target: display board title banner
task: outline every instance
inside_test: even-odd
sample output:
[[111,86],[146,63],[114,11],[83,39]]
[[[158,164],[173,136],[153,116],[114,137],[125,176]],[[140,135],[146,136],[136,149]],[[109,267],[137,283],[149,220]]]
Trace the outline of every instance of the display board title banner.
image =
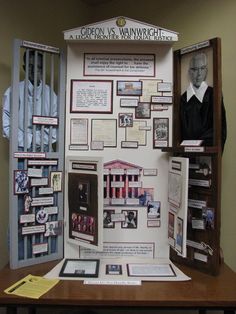
[[112,19],[97,23],[84,26],[74,29],[69,30],[64,32],[64,39],[70,41],[100,41],[98,40],[107,41],[141,41],[174,42],[178,40],[178,34],[174,32],[152,25],[133,20],[123,17],[118,17]]

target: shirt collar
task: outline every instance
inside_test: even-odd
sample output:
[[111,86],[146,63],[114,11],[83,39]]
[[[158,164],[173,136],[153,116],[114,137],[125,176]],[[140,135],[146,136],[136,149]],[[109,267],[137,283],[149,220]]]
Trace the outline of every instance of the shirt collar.
[[188,102],[191,98],[191,97],[195,95],[196,99],[197,97],[198,99],[202,104],[203,98],[208,87],[207,83],[204,81],[203,81],[200,86],[199,88],[195,88],[191,82],[187,89],[187,100]]
[[[33,97],[34,93],[34,86],[29,80],[28,82],[28,86],[29,96]],[[36,88],[36,97],[37,99],[40,95],[42,90],[42,81],[40,81],[40,83]]]

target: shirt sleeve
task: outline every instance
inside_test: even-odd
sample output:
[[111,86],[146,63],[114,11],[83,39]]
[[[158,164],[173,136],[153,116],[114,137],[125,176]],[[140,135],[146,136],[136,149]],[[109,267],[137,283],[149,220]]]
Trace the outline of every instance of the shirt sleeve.
[[9,139],[10,133],[10,99],[11,95],[10,88],[8,88],[4,94],[3,96],[2,103],[2,133],[3,137],[5,137]]
[[[57,117],[58,115],[58,100],[57,96],[54,91],[53,93],[53,97],[52,112],[52,116]],[[57,140],[57,128],[53,127],[52,132],[52,143],[55,143]]]

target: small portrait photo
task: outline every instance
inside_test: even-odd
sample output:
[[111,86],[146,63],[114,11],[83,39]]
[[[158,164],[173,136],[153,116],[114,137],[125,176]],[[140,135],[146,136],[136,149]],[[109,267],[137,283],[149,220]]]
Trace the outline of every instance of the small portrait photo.
[[122,210],[122,214],[123,212],[125,215],[125,221],[121,223],[121,227],[123,228],[132,229],[137,228],[137,219],[138,211],[136,210],[131,210],[125,211],[127,210]]
[[139,102],[137,107],[135,109],[135,118],[140,119],[150,119],[151,117],[151,106],[149,102]]
[[104,210],[103,213],[103,228],[113,228],[115,227],[115,223],[113,222],[112,221],[111,215],[115,213],[115,210]]
[[24,210],[25,212],[29,212],[30,210],[32,199],[30,195],[29,194],[25,194],[24,197]]
[[122,265],[116,264],[107,264],[106,267],[106,274],[109,275],[121,275],[122,273]]
[[17,194],[24,194],[29,192],[29,178],[26,170],[15,170],[14,173],[14,193]]
[[177,250],[181,253],[182,253],[183,241],[183,220],[181,218],[177,217],[177,222],[176,239],[176,245],[175,245]]
[[133,127],[133,114],[131,113],[119,113],[119,127]]
[[117,96],[141,96],[142,94],[142,81],[117,81]]
[[62,172],[60,171],[51,171],[50,174],[50,185],[53,189],[54,192],[58,192],[62,191]]
[[160,201],[149,201],[147,205],[147,218],[150,219],[156,219],[160,218],[160,208],[161,204]]
[[78,184],[78,199],[79,203],[81,203],[88,204],[89,196],[89,184],[90,183],[86,182],[79,181]]
[[209,176],[212,172],[212,166],[211,157],[207,156],[201,156],[197,158],[196,159],[196,163],[199,164],[199,169],[196,170],[195,173],[199,173],[203,175],[205,177]]
[[205,224],[205,229],[214,229],[214,208],[206,207],[207,208],[203,208],[202,215],[203,220],[204,218]]
[[173,213],[169,212],[168,215],[168,238],[170,238],[174,239],[174,229],[175,217]]
[[62,233],[62,225],[63,227],[62,221],[48,221],[50,222],[46,222],[46,231],[44,235],[45,237],[61,235]]

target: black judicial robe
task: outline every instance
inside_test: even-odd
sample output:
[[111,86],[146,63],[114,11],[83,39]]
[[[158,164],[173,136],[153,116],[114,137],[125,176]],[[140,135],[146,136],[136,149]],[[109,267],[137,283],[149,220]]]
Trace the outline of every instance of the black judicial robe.
[[[214,108],[213,95],[213,87],[208,86],[206,91],[204,95],[202,104],[194,94],[187,103],[187,92],[184,92],[181,97],[180,104],[181,136],[182,140],[203,140],[203,146],[213,146],[213,112]],[[222,152],[226,138],[227,133],[226,116],[224,105],[222,99]]]

